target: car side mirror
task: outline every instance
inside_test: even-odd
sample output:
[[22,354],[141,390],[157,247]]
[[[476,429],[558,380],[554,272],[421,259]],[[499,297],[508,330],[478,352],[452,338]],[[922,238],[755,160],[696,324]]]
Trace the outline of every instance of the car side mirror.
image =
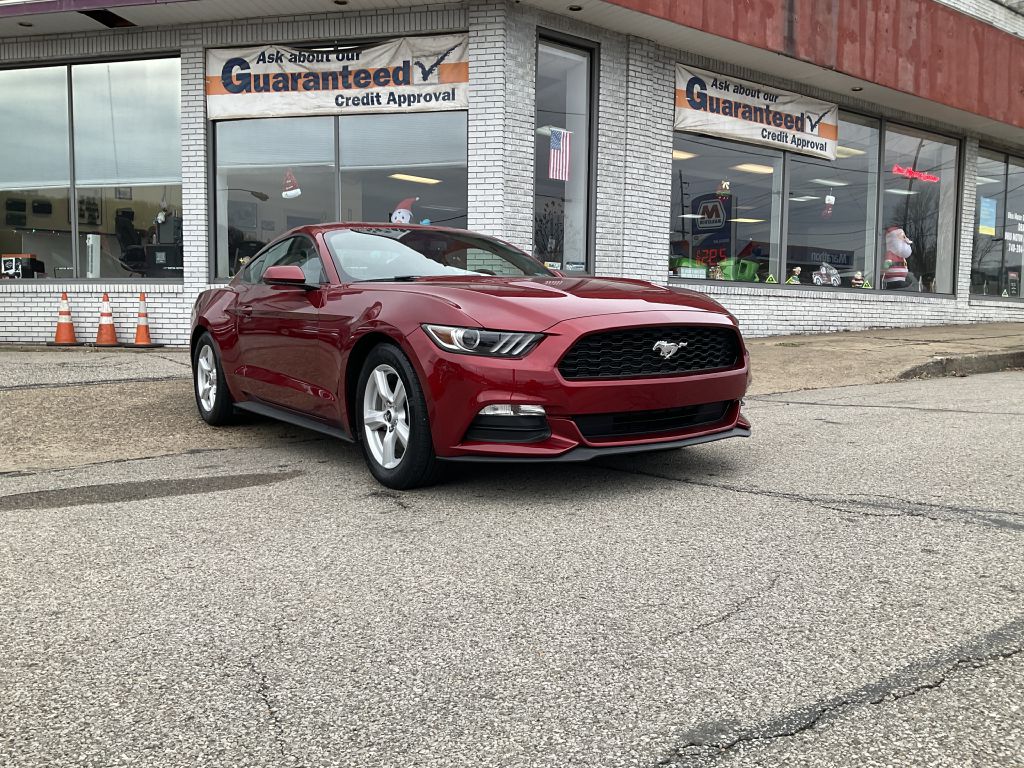
[[269,285],[280,285],[304,288],[308,290],[314,289],[319,286],[307,285],[306,276],[300,267],[296,265],[275,265],[267,268],[262,277],[262,282]]

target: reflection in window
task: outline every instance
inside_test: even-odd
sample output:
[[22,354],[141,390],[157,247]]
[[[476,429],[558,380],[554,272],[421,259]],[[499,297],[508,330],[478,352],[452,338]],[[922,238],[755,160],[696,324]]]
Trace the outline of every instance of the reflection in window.
[[467,112],[428,112],[424,113],[345,116],[340,118],[341,190],[341,219],[348,221],[419,223],[461,228],[467,225],[468,180],[467,167]]
[[1022,297],[1021,281],[1024,276],[1024,160],[1011,158],[1008,167],[1008,174],[1004,248],[1005,254],[1005,266],[1002,276],[1002,289],[999,294],[1012,298]]
[[534,247],[536,255],[554,268],[570,272],[583,272],[588,268],[589,193],[590,73],[591,52],[542,40],[538,46],[536,80]]
[[793,154],[789,165],[788,226],[785,270],[787,281],[813,285],[858,287],[871,286],[876,225],[878,162],[878,129],[875,121],[845,115],[840,119],[839,138],[835,162]]
[[776,150],[676,132],[673,145],[671,226],[669,269],[677,277],[752,282],[762,282],[778,270],[771,263],[778,250],[778,222],[781,216],[782,153]]
[[[6,132],[0,147],[0,208],[4,216],[0,239],[0,253],[24,255],[15,261],[4,260],[4,273],[10,277],[95,278],[182,278],[179,60],[155,59],[0,72],[0,120],[19,129]],[[70,138],[73,130],[75,194],[71,190]],[[68,83],[70,75],[74,125],[68,119]],[[77,226],[79,237],[74,243],[73,229]]]
[[78,65],[71,67],[74,111],[75,171],[79,236],[78,276],[91,278],[110,277],[181,278],[183,266],[180,159],[180,89],[166,86],[180,82],[178,59],[157,59]]
[[1004,279],[1005,260],[1004,243],[1004,226],[1006,210],[1006,183],[1007,165],[1005,157],[981,150],[977,163],[975,224],[974,228],[970,291],[974,295],[999,295]]
[[957,192],[957,144],[954,140],[890,124],[886,127],[883,169],[883,209],[881,225],[883,239],[879,281],[882,288],[952,294],[954,287],[954,253]]
[[468,191],[467,158],[467,119],[465,111],[429,113],[260,119],[216,123],[217,249],[216,276],[229,277],[245,264],[263,245],[296,226],[341,220],[378,222],[427,223],[462,228],[466,226]]
[[76,277],[72,257],[68,104],[66,66],[35,69],[0,71],[0,125],[18,128],[4,131],[0,149],[0,253],[10,256],[2,263],[3,277]]
[[216,155],[216,213],[217,231],[216,276],[229,277],[249,261],[266,243],[294,227],[330,221],[337,217],[334,136],[334,117],[305,117],[243,120],[217,123],[215,129]]

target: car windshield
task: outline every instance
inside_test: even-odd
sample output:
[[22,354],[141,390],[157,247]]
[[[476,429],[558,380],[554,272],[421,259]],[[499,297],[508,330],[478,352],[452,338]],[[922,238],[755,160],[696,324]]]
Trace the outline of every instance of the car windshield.
[[463,233],[421,229],[359,227],[341,229],[325,234],[325,240],[340,272],[355,281],[385,281],[437,276],[553,276],[539,262],[511,247],[485,237]]

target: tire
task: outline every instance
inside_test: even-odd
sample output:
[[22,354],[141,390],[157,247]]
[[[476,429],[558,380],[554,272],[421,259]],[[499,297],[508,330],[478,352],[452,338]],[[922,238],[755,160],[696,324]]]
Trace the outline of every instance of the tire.
[[199,339],[194,350],[192,362],[194,391],[197,407],[202,418],[211,426],[221,426],[230,423],[234,417],[233,401],[225,380],[223,369],[218,351],[209,333],[204,333]]
[[371,350],[364,363],[359,376],[355,406],[358,422],[356,431],[369,471],[383,486],[398,490],[405,490],[434,484],[440,473],[440,464],[434,452],[425,398],[415,371],[405,354],[394,345],[382,344]]

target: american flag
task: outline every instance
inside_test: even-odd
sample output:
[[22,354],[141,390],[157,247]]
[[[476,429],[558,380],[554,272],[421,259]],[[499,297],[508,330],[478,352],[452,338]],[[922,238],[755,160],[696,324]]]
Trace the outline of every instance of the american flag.
[[549,178],[567,181],[569,177],[570,157],[571,151],[570,146],[571,132],[563,129],[552,128],[550,135],[549,174]]

